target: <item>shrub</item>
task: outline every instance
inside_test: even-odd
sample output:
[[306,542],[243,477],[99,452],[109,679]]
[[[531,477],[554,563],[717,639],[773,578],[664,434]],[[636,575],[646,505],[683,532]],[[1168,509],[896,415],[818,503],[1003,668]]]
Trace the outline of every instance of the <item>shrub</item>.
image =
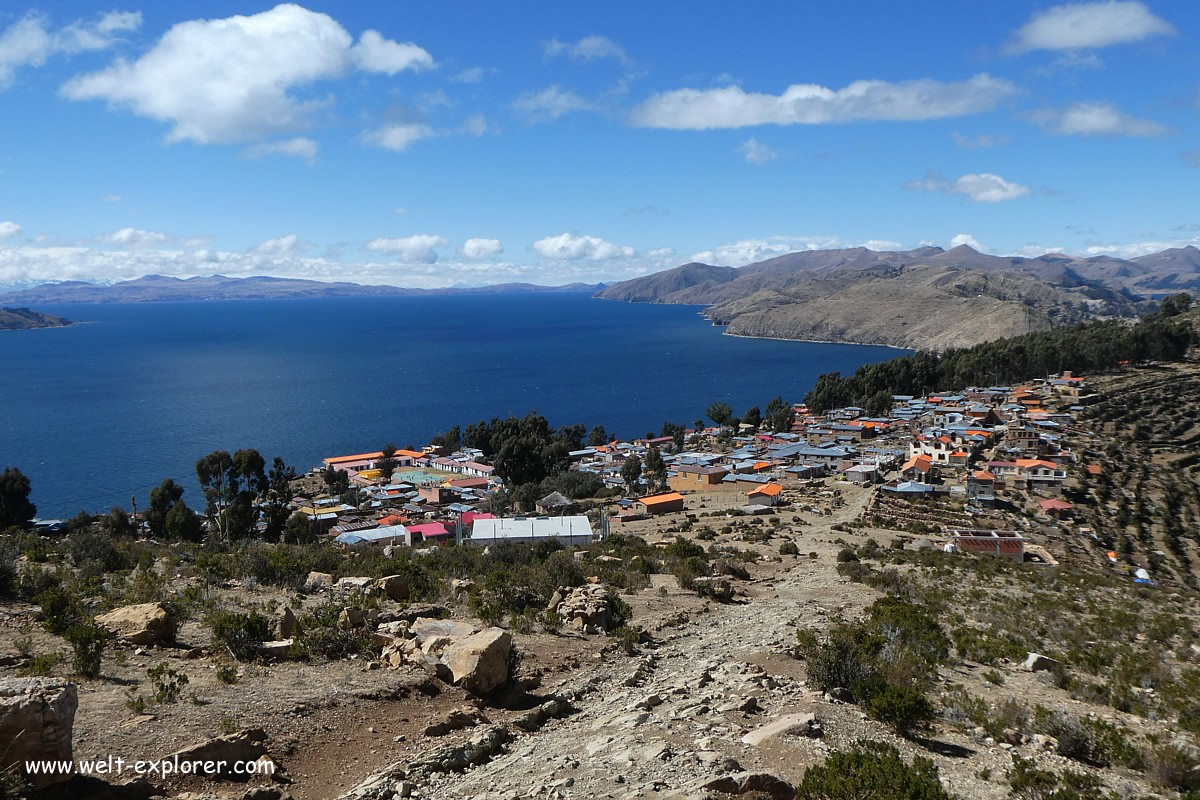
[[1190,750],[1170,743],[1156,745],[1146,756],[1146,775],[1153,783],[1166,788],[1186,792],[1200,789],[1200,761]]
[[147,669],[147,676],[154,691],[153,697],[159,703],[173,703],[177,701],[184,686],[188,684],[189,680],[187,675],[171,666],[166,662],[161,662],[153,667]]
[[641,628],[637,626],[628,625],[624,625],[613,632],[613,636],[625,654],[630,655],[636,654],[641,640],[642,632]]
[[1069,770],[1057,774],[1051,771],[1037,769],[1032,762],[1014,754],[1013,768],[1006,774],[1010,787],[1010,795],[1021,800],[1101,800],[1107,796],[1103,790],[1103,786],[1099,778]]
[[234,658],[240,660],[253,659],[257,654],[257,647],[268,637],[270,629],[270,620],[257,612],[241,613],[230,611],[217,611],[209,614],[205,621],[212,631],[212,639],[214,646],[226,647]]
[[852,751],[834,753],[822,764],[808,768],[797,789],[797,800],[857,800],[868,797],[878,800],[952,800],[940,783],[937,766],[930,760],[918,757],[910,764],[906,763],[895,748],[883,743],[860,741]]
[[73,592],[56,583],[38,594],[33,600],[41,607],[45,618],[43,624],[47,631],[60,636],[82,619],[83,615],[82,603],[77,595]]
[[65,638],[71,644],[73,652],[73,669],[76,674],[85,678],[97,678],[100,674],[103,651],[110,637],[109,631],[93,622],[89,621],[74,625],[65,631]]
[[333,602],[326,602],[314,608],[298,620],[299,635],[293,657],[321,657],[329,659],[338,659],[368,652],[370,643],[366,633],[360,629],[343,629],[338,626],[338,619],[343,607]]
[[224,663],[217,666],[215,673],[218,681],[223,684],[232,685],[238,683],[238,671],[236,665]]
[[922,690],[914,686],[899,686],[887,685],[868,699],[866,706],[867,712],[874,718],[892,727],[899,735],[908,737],[917,731],[928,729],[934,717],[934,708]]
[[58,653],[49,653],[33,657],[24,667],[19,670],[20,675],[34,677],[45,677],[51,675],[62,659]]
[[779,552],[782,555],[789,555],[798,556],[800,553],[798,546],[794,541],[789,540],[784,542],[780,545]]
[[841,549],[838,553],[836,559],[838,563],[842,563],[855,562],[859,561],[859,557],[853,548],[846,546]]

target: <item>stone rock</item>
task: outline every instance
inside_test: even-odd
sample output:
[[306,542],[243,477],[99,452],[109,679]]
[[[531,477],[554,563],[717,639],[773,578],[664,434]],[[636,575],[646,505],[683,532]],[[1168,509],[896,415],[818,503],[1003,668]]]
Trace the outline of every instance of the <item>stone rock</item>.
[[303,588],[306,593],[313,593],[331,589],[334,585],[334,579],[331,574],[316,571],[312,571],[307,575]]
[[407,600],[409,596],[409,585],[408,580],[405,576],[397,575],[391,575],[376,580],[374,584],[383,594],[391,600],[397,602],[401,602]]
[[256,647],[256,652],[264,658],[271,660],[280,660],[286,658],[294,644],[294,637],[280,640],[263,642]]
[[616,621],[612,615],[608,600],[609,590],[605,585],[598,583],[590,583],[576,588],[559,588],[554,595],[561,599],[557,606],[551,609],[556,611],[567,624],[582,632],[609,631]]
[[760,773],[741,772],[708,780],[701,785],[702,789],[733,795],[754,793],[778,800],[793,800],[796,794],[794,787],[786,781],[769,773]]
[[459,620],[442,620],[419,618],[410,626],[409,633],[419,649],[426,653],[433,654],[439,654],[450,643],[478,632],[478,628],[472,624]]
[[[78,704],[77,685],[59,680],[47,678],[7,678],[0,681],[0,741],[5,746],[0,753],[0,768],[16,767],[23,771],[25,762],[39,760],[71,760],[73,723]],[[39,788],[68,779],[69,775],[37,773],[25,775],[32,787]]]
[[467,705],[450,711],[445,718],[426,727],[423,734],[430,737],[438,737],[446,735],[452,732],[489,723],[488,719],[477,708]]
[[446,611],[445,607],[439,605],[427,603],[411,604],[405,608],[393,614],[395,620],[400,621],[405,621],[412,623],[422,618],[427,618],[433,620],[440,619],[446,615]]
[[743,743],[753,746],[759,746],[767,740],[781,736],[792,736],[817,737],[821,735],[821,727],[814,714],[810,713],[795,713],[786,715],[764,725],[744,735],[741,739]]
[[461,579],[455,578],[450,581],[450,587],[452,592],[456,594],[467,593],[475,586],[475,581],[468,579]]
[[265,743],[268,737],[262,728],[249,728],[229,735],[218,737],[178,751],[167,756],[165,760],[182,762],[187,761],[204,761],[220,762],[220,768],[208,777],[220,776],[237,780],[245,780],[250,772],[243,766],[241,775],[233,769],[235,763],[247,764],[255,762],[267,754]]
[[344,577],[338,580],[334,585],[334,591],[338,594],[344,594],[362,593],[367,591],[374,581],[372,578],[365,576],[356,576],[352,577]]
[[456,640],[444,650],[442,660],[451,671],[454,683],[477,695],[482,695],[505,683],[508,679],[511,648],[511,634],[499,628],[491,628]]
[[292,609],[288,606],[284,606],[275,617],[273,624],[273,630],[278,639],[287,639],[293,637],[298,631],[298,621]]
[[156,643],[173,641],[177,622],[166,608],[160,603],[147,603],[121,607],[96,617],[96,623],[111,631],[124,641],[136,645],[151,645]]
[[1052,670],[1060,663],[1054,659],[1048,657],[1034,652],[1029,652],[1027,658],[1023,665],[1024,669],[1029,672],[1034,672]]
[[337,625],[340,630],[350,630],[363,627],[366,623],[366,613],[361,609],[350,607],[344,607],[339,614]]
[[715,569],[717,574],[747,581],[751,580],[751,575],[744,565],[738,562],[723,559],[716,562]]
[[1024,744],[1026,740],[1026,738],[1024,734],[1017,730],[1012,728],[1006,728],[1003,732],[1003,738],[1006,743],[1013,746],[1018,746]]
[[693,585],[697,593],[703,596],[711,597],[719,602],[729,602],[733,596],[733,586],[726,578],[704,576],[693,579]]

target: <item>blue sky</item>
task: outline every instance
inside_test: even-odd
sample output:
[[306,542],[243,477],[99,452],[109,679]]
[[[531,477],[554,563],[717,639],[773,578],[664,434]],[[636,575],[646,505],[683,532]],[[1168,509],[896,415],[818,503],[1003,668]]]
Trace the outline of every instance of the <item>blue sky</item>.
[[868,245],[878,249],[968,243],[993,253],[1112,253],[1129,256],[1200,241],[1200,3],[1112,1],[1054,4],[959,0],[918,4],[650,3],[313,3],[294,5],[210,2],[104,6],[59,2],[0,10],[0,285],[65,279],[116,280],[147,274],[265,274],[429,287],[523,281],[550,283],[623,279],[695,259],[735,266],[797,248]]

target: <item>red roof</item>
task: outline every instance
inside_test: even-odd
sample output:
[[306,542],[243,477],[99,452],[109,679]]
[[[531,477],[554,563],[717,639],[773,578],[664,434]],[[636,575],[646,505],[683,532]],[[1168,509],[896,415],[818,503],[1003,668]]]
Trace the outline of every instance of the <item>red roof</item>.
[[1045,511],[1063,511],[1072,509],[1073,505],[1066,501],[1056,498],[1040,501],[1039,506]]

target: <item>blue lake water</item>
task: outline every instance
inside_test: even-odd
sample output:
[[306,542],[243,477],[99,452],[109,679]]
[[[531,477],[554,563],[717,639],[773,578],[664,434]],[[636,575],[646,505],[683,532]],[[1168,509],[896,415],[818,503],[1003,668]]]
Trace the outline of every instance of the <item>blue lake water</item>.
[[43,305],[38,308],[82,323],[63,329],[0,332],[0,466],[16,466],[30,476],[40,517],[128,506],[132,494],[142,507],[150,489],[168,475],[186,483],[189,504],[202,506],[193,472],[196,459],[215,449],[257,448],[269,459],[277,454],[303,471],[330,455],[376,449],[387,441],[420,444],[453,425],[536,410],[556,425],[584,422],[628,438],[659,430],[664,420],[692,423],[713,400],[729,401],[737,414],[778,394],[799,401],[823,371],[848,371],[902,354],[885,347],[757,340],[724,336],[691,307],[629,304],[596,300],[584,294],[511,294],[497,295],[168,303]]

